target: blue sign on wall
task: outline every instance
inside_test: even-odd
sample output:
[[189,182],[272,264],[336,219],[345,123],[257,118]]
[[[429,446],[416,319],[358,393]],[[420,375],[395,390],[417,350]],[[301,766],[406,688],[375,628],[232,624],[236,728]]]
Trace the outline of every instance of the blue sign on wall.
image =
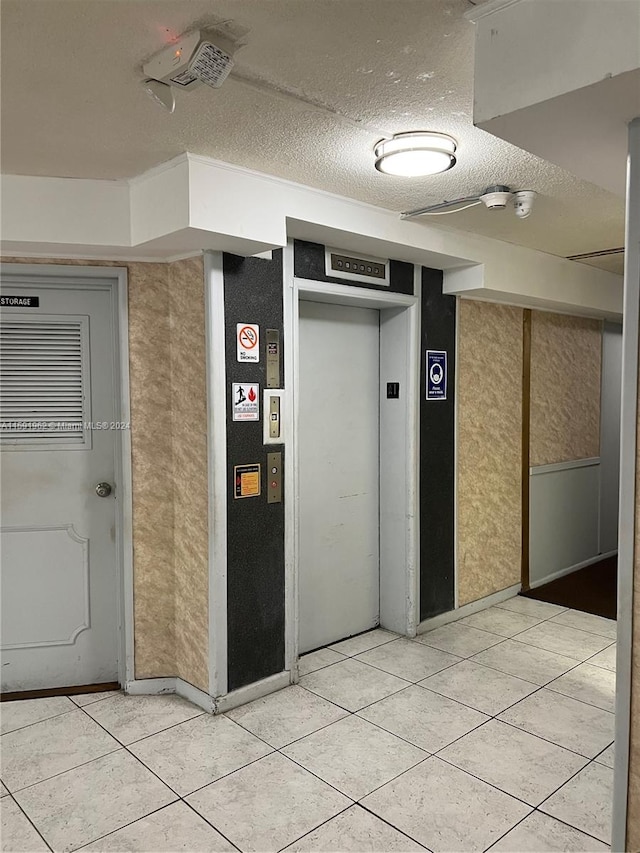
[[446,400],[447,392],[447,351],[440,351],[426,350],[426,400]]

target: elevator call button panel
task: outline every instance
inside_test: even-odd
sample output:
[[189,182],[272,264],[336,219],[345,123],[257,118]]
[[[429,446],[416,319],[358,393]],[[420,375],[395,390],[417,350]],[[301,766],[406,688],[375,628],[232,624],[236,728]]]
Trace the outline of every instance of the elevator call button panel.
[[273,329],[266,329],[266,384],[267,388],[280,388],[280,334],[279,330]]
[[282,452],[267,453],[267,503],[281,503],[282,499]]

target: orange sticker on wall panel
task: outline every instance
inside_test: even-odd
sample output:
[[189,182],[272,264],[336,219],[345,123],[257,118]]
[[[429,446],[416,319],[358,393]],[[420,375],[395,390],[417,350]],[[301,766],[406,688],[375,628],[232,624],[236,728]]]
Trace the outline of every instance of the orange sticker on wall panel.
[[234,499],[258,496],[261,494],[261,465],[257,463],[237,466],[234,466]]

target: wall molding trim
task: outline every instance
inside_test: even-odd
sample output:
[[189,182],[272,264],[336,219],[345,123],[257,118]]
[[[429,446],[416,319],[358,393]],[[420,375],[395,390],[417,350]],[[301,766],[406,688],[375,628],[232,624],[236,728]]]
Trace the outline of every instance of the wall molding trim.
[[237,707],[280,690],[290,685],[292,673],[286,670],[279,673],[232,691],[223,696],[218,697],[216,701],[216,708],[215,713],[223,713]]
[[216,713],[216,702],[215,698],[186,681],[178,677],[157,677],[159,678],[138,679],[126,682],[124,686],[125,693],[129,695],[163,695],[176,694],[202,709],[206,712],[212,714]]
[[156,677],[158,678],[136,679],[125,682],[124,689],[125,693],[129,695],[159,695],[176,693],[176,677]]
[[535,589],[561,577],[588,566],[617,555],[619,551],[616,549],[609,552],[599,554],[575,564],[557,571],[535,581],[530,584],[530,589]]
[[521,590],[521,584],[519,583],[464,605],[454,610],[443,613],[425,620],[420,623],[417,628],[417,634],[421,634],[462,618],[473,614],[489,607],[494,606],[518,594]]
[[575,460],[571,460],[565,462],[553,463],[537,466],[531,466],[529,470],[531,476],[534,476],[585,467],[593,467],[599,465],[601,461],[600,457],[592,457]]
[[511,6],[522,2],[522,0],[487,0],[487,1],[471,9],[464,13],[464,17],[471,22],[475,23],[482,18],[504,10]]

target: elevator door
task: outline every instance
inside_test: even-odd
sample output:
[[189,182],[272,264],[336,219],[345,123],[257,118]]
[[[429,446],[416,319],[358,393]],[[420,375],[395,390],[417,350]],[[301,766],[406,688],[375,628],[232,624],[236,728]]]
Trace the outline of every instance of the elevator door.
[[299,348],[299,648],[303,653],[377,626],[379,619],[379,311],[375,310],[301,301],[300,306]]

